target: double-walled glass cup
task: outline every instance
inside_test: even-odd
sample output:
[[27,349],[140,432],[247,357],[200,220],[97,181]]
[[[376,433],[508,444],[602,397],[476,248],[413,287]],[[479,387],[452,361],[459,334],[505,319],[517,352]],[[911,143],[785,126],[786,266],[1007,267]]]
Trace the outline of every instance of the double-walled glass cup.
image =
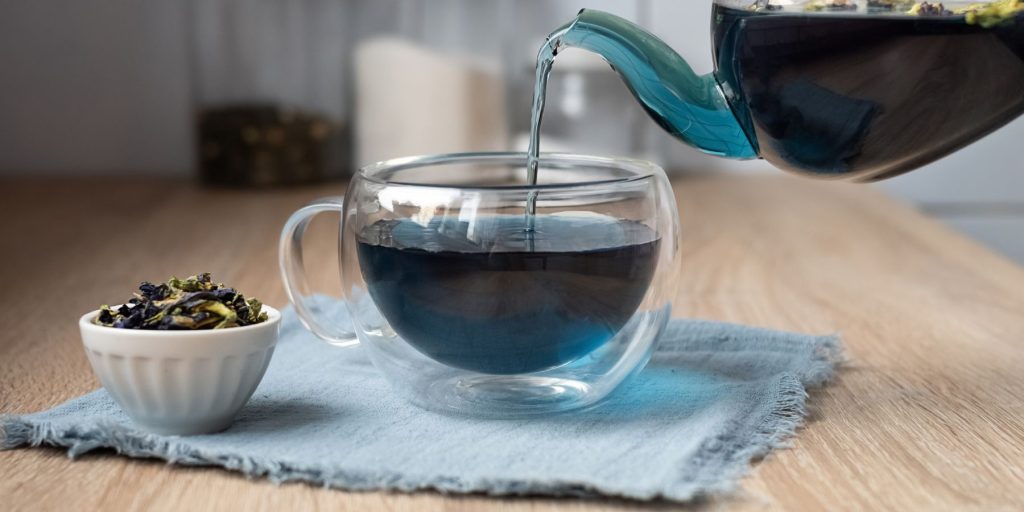
[[[596,404],[647,362],[668,319],[677,284],[679,233],[677,206],[669,183],[660,167],[645,161],[556,154],[543,155],[537,185],[526,184],[526,155],[517,153],[472,153],[396,159],[364,167],[353,177],[345,197],[321,199],[292,214],[281,236],[280,267],[289,296],[305,326],[325,341],[340,347],[360,344],[394,388],[417,405],[437,411],[494,417],[519,417],[564,411]],[[324,212],[340,212],[339,260],[345,300],[352,322],[326,316],[309,294],[302,262],[302,238],[310,218]],[[535,215],[526,215],[527,202],[536,200]]]

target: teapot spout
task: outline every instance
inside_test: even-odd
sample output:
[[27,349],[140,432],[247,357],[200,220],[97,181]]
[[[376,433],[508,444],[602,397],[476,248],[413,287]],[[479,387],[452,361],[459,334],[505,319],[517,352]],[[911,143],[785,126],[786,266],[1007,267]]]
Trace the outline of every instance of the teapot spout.
[[713,74],[697,75],[682,57],[661,40],[629,21],[602,11],[583,9],[574,20],[550,35],[539,60],[543,61],[546,53],[552,58],[565,47],[574,47],[596,53],[609,63],[652,119],[673,136],[706,153],[718,156],[742,159],[756,158],[758,154],[753,138],[747,134],[733,113],[720,86]]

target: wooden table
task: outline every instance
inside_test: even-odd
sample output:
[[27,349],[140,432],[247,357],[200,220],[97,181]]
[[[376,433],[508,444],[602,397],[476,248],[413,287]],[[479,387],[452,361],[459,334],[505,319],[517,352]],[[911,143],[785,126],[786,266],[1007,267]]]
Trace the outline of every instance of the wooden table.
[[[674,313],[814,333],[842,333],[851,360],[835,384],[812,394],[810,419],[789,450],[774,453],[756,466],[739,497],[710,500],[700,506],[748,509],[1024,509],[1024,270],[867,186],[816,182],[786,177],[697,177],[675,183],[684,220],[683,283]],[[75,323],[79,313],[123,297],[137,282],[205,271],[277,306],[286,304],[276,271],[276,239],[287,214],[311,198],[341,192],[341,185],[254,192],[200,189],[183,182],[90,180],[18,181],[0,181],[0,255],[0,412],[17,413],[47,408],[98,387],[81,348]],[[72,462],[58,449],[26,449],[0,453],[0,509],[153,510],[231,509],[436,510],[572,510],[674,508],[672,504],[443,496],[436,494],[349,493],[297,484],[279,486],[216,469],[184,468],[96,453]],[[328,288],[333,285],[329,219],[315,224],[310,263]]]

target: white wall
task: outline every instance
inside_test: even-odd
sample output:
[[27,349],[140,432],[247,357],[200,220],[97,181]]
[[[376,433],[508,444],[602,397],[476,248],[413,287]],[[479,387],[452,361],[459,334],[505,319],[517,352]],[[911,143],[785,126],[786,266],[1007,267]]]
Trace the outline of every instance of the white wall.
[[191,164],[190,106],[184,4],[177,2],[141,2],[129,0],[107,0],[90,2],[43,0],[2,2],[0,13],[0,174],[70,174],[142,172],[165,175],[188,175]]

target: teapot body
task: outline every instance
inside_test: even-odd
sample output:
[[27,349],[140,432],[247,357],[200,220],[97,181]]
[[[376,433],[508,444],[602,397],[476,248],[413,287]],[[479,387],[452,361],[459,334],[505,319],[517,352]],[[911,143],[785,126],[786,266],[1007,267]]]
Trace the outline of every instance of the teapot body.
[[957,14],[913,15],[901,12],[867,12],[850,9],[820,12],[789,12],[784,9],[756,10],[735,7],[738,2],[721,2],[714,6],[712,24],[716,69],[715,74],[738,120],[757,147],[759,155],[782,169],[808,174],[846,178],[861,181],[882,179],[910,171],[966,146],[1024,113],[1024,12],[988,27]]
[[563,46],[584,48],[600,55],[613,66],[645,111],[667,132],[707,153],[730,158],[763,158],[781,169],[811,176],[863,181],[879,180],[913,170],[973,142],[1024,113],[1024,0],[998,0],[945,8],[899,0],[865,2],[849,0],[785,1],[716,0],[711,19],[715,72],[700,77],[671,48],[636,25],[606,13],[584,9],[574,21],[550,35],[548,45],[556,53]]

